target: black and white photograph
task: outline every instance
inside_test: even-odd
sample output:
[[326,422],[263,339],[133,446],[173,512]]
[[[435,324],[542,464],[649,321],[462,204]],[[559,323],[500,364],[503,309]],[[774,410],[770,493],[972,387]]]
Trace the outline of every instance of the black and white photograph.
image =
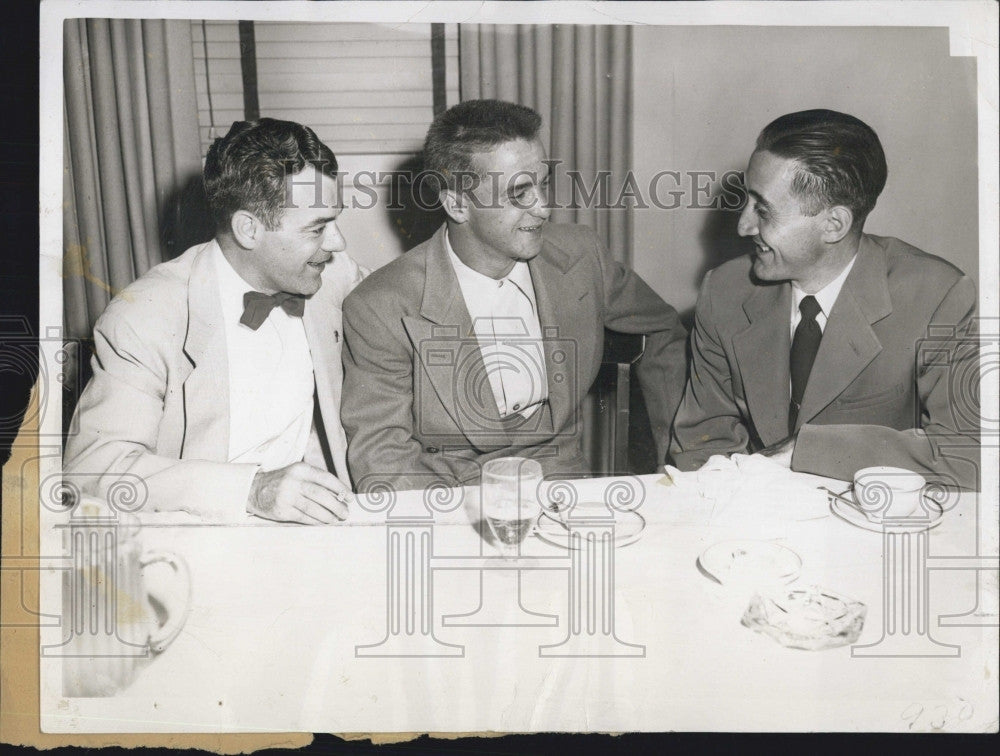
[[22,596],[3,624],[38,628],[38,714],[42,733],[379,733],[998,732],[1000,345],[998,222],[997,4],[988,2],[425,3],[43,2],[41,7],[38,379],[14,448],[21,500],[4,499],[5,523],[4,586]]

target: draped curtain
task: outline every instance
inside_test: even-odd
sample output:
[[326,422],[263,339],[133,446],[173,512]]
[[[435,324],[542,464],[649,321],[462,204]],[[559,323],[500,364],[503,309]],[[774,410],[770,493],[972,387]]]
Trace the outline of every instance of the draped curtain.
[[182,252],[195,226],[204,225],[202,216],[188,224],[178,215],[183,206],[181,199],[200,183],[201,164],[190,23],[184,21],[108,19],[70,19],[65,22],[64,49],[64,257],[63,261],[65,326],[68,337],[90,338],[94,323],[113,295],[153,266]]
[[[521,25],[464,25],[460,25],[461,99],[493,98],[517,102],[537,110],[544,118],[542,138],[550,160],[561,161],[552,174],[555,188],[552,221],[581,223],[593,227],[619,262],[631,264],[631,221],[629,209],[595,206],[601,204],[616,204],[630,168],[630,65],[631,31],[629,26]],[[585,194],[592,191],[602,170],[610,173],[606,198],[586,201]],[[576,172],[581,186],[573,203],[570,170]]]

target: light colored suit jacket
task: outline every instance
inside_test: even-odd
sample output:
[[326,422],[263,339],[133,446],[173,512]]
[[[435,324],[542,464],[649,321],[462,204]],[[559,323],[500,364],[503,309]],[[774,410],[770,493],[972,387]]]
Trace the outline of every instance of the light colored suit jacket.
[[358,490],[369,490],[380,481],[398,489],[425,487],[435,480],[466,483],[478,481],[481,462],[500,456],[517,455],[538,458],[546,472],[587,473],[581,442],[581,403],[598,371],[602,357],[604,328],[630,333],[648,333],[646,350],[636,370],[642,383],[660,454],[665,454],[670,423],[684,386],[686,332],[676,313],[635,274],[612,260],[592,230],[582,226],[545,224],[543,250],[529,265],[537,302],[548,387],[548,408],[541,408],[518,429],[500,418],[462,292],[444,244],[444,226],[428,241],[370,275],[344,302],[344,326],[347,339],[342,417],[349,439],[348,463]]
[[[791,468],[847,480],[860,468],[877,465],[896,466],[944,476],[943,481],[976,488],[979,462],[978,352],[974,330],[976,291],[973,282],[953,265],[893,238],[864,235],[853,267],[828,318],[797,421],[798,431]],[[762,284],[751,279],[751,258],[741,256],[706,274],[697,305],[691,374],[674,426],[672,456],[680,469],[696,469],[712,454],[756,451],[788,436],[791,284]]]
[[[156,266],[117,295],[99,319],[94,330],[93,374],[76,407],[78,432],[67,439],[63,474],[87,494],[103,497],[117,480],[138,481],[149,511],[185,509],[213,520],[230,520],[245,513],[247,487],[254,465],[227,463],[230,428],[227,349],[216,278],[210,254],[214,241],[191,248],[174,260]],[[341,301],[364,274],[346,253],[337,253],[324,271],[322,287],[306,304],[303,321],[313,361],[320,421],[311,442],[306,461],[335,473],[345,484],[350,485],[346,462],[346,437],[339,420],[342,379],[341,346]]]

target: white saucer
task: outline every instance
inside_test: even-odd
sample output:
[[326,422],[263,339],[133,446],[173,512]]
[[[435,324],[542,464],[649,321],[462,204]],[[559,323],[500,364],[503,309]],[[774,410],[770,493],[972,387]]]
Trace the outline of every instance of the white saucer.
[[722,585],[752,585],[756,587],[786,584],[798,579],[802,564],[801,558],[791,549],[771,541],[753,540],[732,540],[715,544],[704,551],[698,558],[696,563],[700,571]]
[[909,518],[903,521],[872,522],[857,508],[843,498],[830,495],[830,508],[834,514],[850,524],[863,529],[875,532],[883,532],[887,527],[891,529],[897,528],[908,531],[919,530],[928,530],[938,526],[942,520],[943,511],[939,507],[938,503],[931,499],[927,499],[933,511],[925,525],[917,518],[915,522]]
[[[542,540],[552,545],[566,549],[579,549],[576,538],[571,543],[568,527],[559,520],[558,515],[543,510],[537,519],[534,532]],[[614,511],[613,540],[616,547],[622,547],[633,543],[639,539],[646,525],[645,519],[636,511],[618,511]],[[583,516],[590,507],[594,507],[594,514],[605,515],[607,510],[602,503],[579,502],[573,511],[578,517]]]

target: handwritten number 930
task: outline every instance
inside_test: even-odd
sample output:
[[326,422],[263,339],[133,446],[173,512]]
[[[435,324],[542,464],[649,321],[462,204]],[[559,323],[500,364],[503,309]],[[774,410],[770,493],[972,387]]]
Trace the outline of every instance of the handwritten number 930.
[[918,703],[909,704],[899,716],[907,723],[907,729],[921,731],[928,730],[943,730],[962,722],[966,722],[974,716],[974,707],[972,703],[959,698],[953,705],[938,704],[926,707]]

